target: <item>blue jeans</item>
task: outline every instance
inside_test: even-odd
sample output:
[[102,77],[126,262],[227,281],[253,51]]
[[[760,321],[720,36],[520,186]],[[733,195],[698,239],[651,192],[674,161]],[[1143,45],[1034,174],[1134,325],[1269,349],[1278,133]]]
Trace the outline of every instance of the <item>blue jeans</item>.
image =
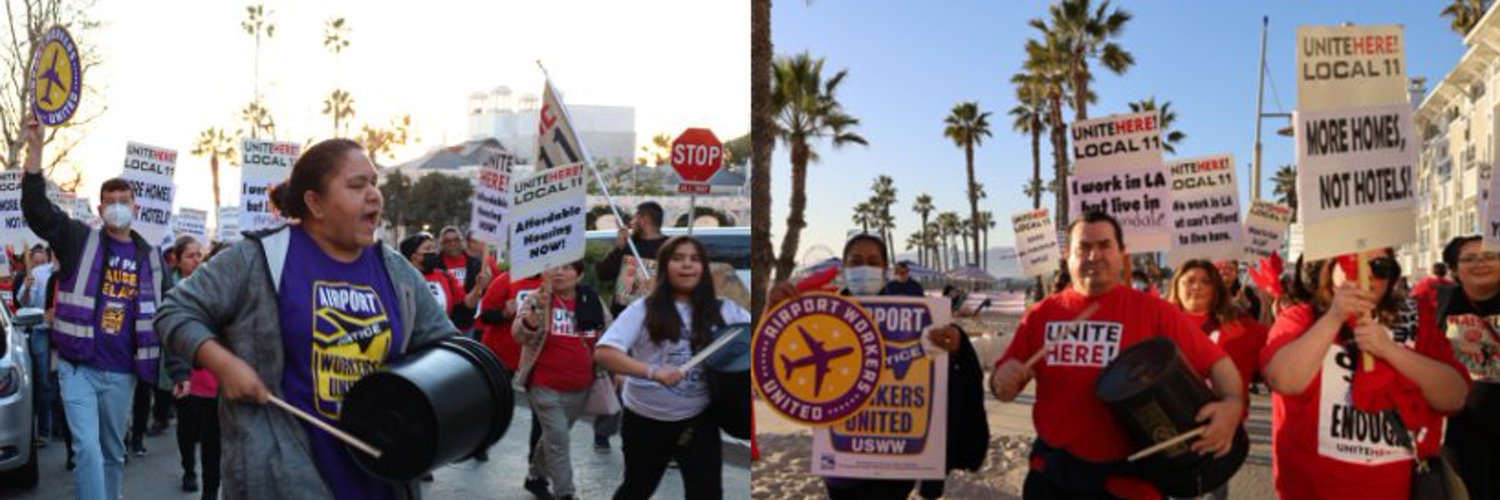
[[36,429],[39,436],[50,437],[52,433],[53,413],[53,399],[55,392],[51,382],[50,373],[50,354],[49,329],[44,327],[38,327],[31,330],[29,337],[29,351],[31,362],[32,378],[34,395],[33,402],[34,414],[37,422]]
[[77,365],[65,360],[60,360],[59,377],[62,398],[76,453],[76,498],[80,500],[114,500],[120,498],[123,480],[124,452],[124,437],[135,381],[134,374],[103,371],[85,364]]

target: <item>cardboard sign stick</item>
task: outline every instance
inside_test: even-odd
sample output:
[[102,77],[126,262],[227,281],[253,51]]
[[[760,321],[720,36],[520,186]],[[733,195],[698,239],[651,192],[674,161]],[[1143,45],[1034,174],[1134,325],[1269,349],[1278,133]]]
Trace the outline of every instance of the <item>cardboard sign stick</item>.
[[[1357,255],[1358,263],[1358,279],[1360,288],[1366,291],[1371,291],[1371,286],[1370,282],[1371,276],[1371,272],[1368,259],[1362,252]],[[1372,355],[1366,352],[1362,354],[1361,359],[1364,372],[1370,372],[1374,370],[1374,359]],[[1370,317],[1367,312],[1366,317]]]
[[[1074,323],[1084,321],[1091,317],[1099,308],[1099,304],[1095,303],[1088,306],[1076,317],[1070,322]],[[1030,359],[1028,359],[1025,365],[1027,369],[1032,369],[1036,363],[1038,363],[1046,352],[1045,345],[1043,348],[1038,350]]]
[[268,400],[275,405],[287,411],[293,415],[309,423],[314,425],[353,447],[368,454],[377,459],[382,456],[382,452],[365,442],[289,404],[273,395]]

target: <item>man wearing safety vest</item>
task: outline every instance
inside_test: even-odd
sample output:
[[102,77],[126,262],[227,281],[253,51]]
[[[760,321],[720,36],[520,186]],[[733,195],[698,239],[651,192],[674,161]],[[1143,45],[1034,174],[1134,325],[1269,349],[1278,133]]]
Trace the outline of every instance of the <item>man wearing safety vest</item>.
[[103,182],[98,210],[105,227],[97,229],[69,217],[46,199],[46,181],[41,169],[42,129],[33,117],[24,126],[28,149],[21,193],[22,212],[31,230],[50,244],[60,258],[55,323],[50,337],[61,358],[58,370],[62,396],[77,455],[76,497],[80,499],[120,499],[123,479],[125,423],[137,377],[151,385],[157,380],[160,349],[152,324],[161,292],[164,267],[158,252],[139,234],[129,229],[138,209],[131,185],[120,178]]

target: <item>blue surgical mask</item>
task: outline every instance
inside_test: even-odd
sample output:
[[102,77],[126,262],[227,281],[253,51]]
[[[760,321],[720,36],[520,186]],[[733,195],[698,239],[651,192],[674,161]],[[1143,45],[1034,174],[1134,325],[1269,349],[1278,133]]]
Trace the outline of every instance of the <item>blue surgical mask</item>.
[[134,217],[131,207],[127,204],[116,203],[108,205],[104,208],[103,221],[108,227],[115,229],[129,229]]
[[851,294],[858,296],[868,296],[878,294],[885,284],[884,270],[880,267],[868,266],[856,266],[843,268],[843,275],[845,286]]

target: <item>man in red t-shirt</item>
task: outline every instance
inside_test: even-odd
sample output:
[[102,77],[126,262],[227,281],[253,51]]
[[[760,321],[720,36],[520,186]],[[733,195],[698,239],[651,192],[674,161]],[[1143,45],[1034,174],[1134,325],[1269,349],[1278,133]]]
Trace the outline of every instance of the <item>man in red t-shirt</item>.
[[1441,285],[1451,285],[1455,282],[1446,277],[1448,269],[1446,264],[1442,262],[1437,262],[1432,265],[1429,276],[1419,280],[1410,292],[1410,296],[1419,303],[1436,302],[1436,297],[1437,287]]
[[[1201,407],[1196,419],[1207,424],[1206,432],[1191,445],[1194,452],[1222,456],[1229,451],[1243,411],[1242,382],[1232,361],[1175,307],[1160,298],[1130,288],[1123,280],[1124,245],[1119,223],[1107,214],[1089,211],[1069,225],[1068,269],[1073,279],[1070,287],[1043,300],[1026,313],[1011,344],[998,362],[991,379],[991,389],[1001,401],[1013,401],[1032,378],[1038,379],[1033,419],[1038,436],[1032,451],[1032,468],[1024,484],[1026,498],[1062,498],[1107,494],[1126,496],[1117,486],[1140,487],[1123,459],[1135,450],[1105,404],[1095,396],[1095,381],[1118,354],[1133,345],[1156,336],[1167,337],[1178,346],[1193,370],[1210,379],[1218,400]],[[1098,309],[1085,321],[1073,321],[1086,309],[1097,304]],[[1027,366],[1027,360],[1043,349],[1046,354],[1033,366]]]

